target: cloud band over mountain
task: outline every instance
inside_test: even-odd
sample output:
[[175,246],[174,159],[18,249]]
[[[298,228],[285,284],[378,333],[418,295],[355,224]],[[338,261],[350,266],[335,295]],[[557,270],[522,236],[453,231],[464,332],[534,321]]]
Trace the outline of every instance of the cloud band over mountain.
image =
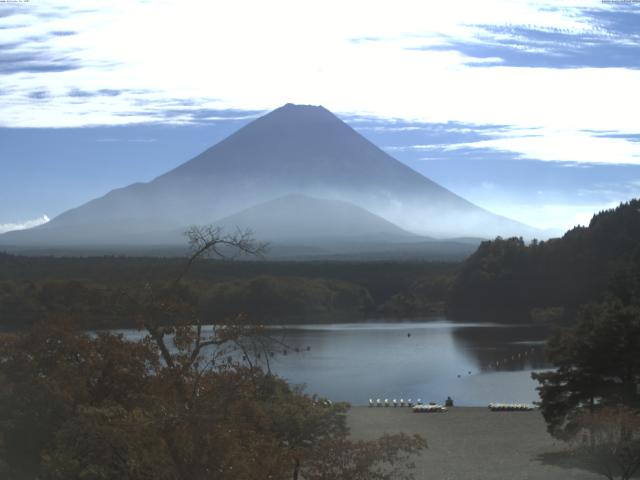
[[35,219],[28,220],[21,222],[0,224],[0,234],[12,231],[24,230],[48,223],[50,220],[47,215],[43,215]]

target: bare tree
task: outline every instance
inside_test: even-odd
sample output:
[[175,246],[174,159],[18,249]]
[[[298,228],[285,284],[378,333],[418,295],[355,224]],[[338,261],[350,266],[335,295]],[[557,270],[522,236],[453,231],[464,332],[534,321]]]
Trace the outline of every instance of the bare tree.
[[[252,338],[263,329],[248,324],[241,314],[223,328],[214,327],[205,335],[202,320],[195,310],[194,299],[188,290],[182,283],[196,261],[204,257],[229,258],[236,258],[240,255],[262,256],[266,252],[267,244],[255,241],[251,230],[238,230],[230,234],[224,232],[220,227],[208,226],[193,226],[185,232],[190,249],[190,253],[182,270],[170,281],[155,288],[149,283],[145,286],[146,293],[141,322],[158,348],[163,360],[169,368],[176,371],[178,377],[184,376],[200,359],[201,352],[208,347],[227,345],[228,349],[219,349],[212,360],[227,355],[229,348],[247,350],[242,338]],[[171,353],[165,339],[166,335],[173,335],[173,341],[178,350],[178,355]],[[255,352],[257,344],[255,340],[251,343]]]
[[[233,369],[246,371],[249,377],[258,373],[251,360],[259,355],[259,348],[268,349],[268,342],[262,338],[265,329],[250,323],[242,314],[228,320],[224,325],[205,325],[197,309],[197,297],[184,281],[196,262],[204,257],[227,258],[236,258],[241,255],[262,256],[266,250],[266,244],[256,242],[250,230],[238,230],[233,233],[225,233],[221,228],[209,226],[194,227],[186,231],[190,252],[182,269],[172,278],[147,282],[140,298],[138,324],[148,332],[150,344],[157,349],[165,365],[163,376],[165,381],[171,384],[174,402],[173,412],[167,412],[163,419],[162,431],[174,463],[184,478],[196,478],[194,471],[198,463],[185,460],[182,447],[179,443],[179,432],[185,422],[211,422],[210,412],[201,405],[201,395],[206,388],[206,376],[216,370]],[[229,396],[233,394],[232,390],[222,395]]]
[[213,256],[219,258],[235,258],[241,255],[246,255],[262,257],[267,249],[267,244],[255,241],[252,231],[247,229],[243,230],[237,229],[233,234],[225,234],[221,227],[211,226],[192,226],[185,232],[190,250],[190,254],[183,270],[175,279],[175,283],[180,282],[187,274],[195,261],[203,257]]

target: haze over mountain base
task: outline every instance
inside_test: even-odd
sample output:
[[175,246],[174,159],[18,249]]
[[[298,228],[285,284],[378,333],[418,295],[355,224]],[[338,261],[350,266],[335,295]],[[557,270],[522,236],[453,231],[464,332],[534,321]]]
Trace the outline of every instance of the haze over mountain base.
[[288,104],[256,120],[193,159],[149,182],[129,185],[63,213],[46,224],[27,230],[0,235],[0,246],[14,249],[134,247],[173,247],[185,244],[182,234],[190,225],[215,224],[231,230],[237,228],[252,229],[258,239],[273,242],[276,250],[296,246],[294,250],[330,254],[395,251],[415,252],[420,244],[433,246],[432,240],[463,237],[490,238],[497,236],[544,236],[543,232],[518,222],[489,212],[467,201],[392,158],[322,107]]

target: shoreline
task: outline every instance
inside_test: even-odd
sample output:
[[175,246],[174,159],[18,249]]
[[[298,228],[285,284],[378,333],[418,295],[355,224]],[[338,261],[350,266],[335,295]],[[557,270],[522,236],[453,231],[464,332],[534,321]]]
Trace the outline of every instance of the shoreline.
[[566,480],[594,480],[602,477],[598,474],[575,466],[566,455],[566,445],[547,434],[545,421],[538,410],[528,411],[493,412],[486,407],[451,407],[447,413],[414,413],[411,408],[353,406],[347,414],[347,424],[351,431],[351,438],[355,440],[373,439],[387,433],[419,434],[427,440],[428,448],[415,458],[415,479],[480,480]]

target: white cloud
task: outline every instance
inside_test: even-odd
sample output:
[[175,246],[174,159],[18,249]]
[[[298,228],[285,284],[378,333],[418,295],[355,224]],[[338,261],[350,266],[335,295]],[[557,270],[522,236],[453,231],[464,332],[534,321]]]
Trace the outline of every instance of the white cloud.
[[552,236],[556,236],[559,232],[564,232],[576,226],[588,226],[593,215],[600,211],[616,207],[620,202],[612,202],[581,204],[555,203],[522,203],[510,201],[508,202],[483,202],[482,206],[494,212],[508,217],[517,219],[522,222],[540,229],[552,230]]
[[23,230],[35,227],[46,223],[50,221],[49,217],[47,215],[43,215],[35,219],[27,220],[22,222],[16,223],[10,223],[0,224],[0,234],[16,230]]
[[[415,131],[426,130],[428,127],[412,126],[403,126],[399,127],[387,126],[366,126],[364,127],[356,127],[357,130],[371,131],[382,132],[396,132]],[[389,147],[387,148],[393,149],[393,147]],[[351,120],[348,121],[351,123]]]
[[[592,30],[592,26],[573,9],[579,5],[600,8],[600,2],[571,2],[562,9],[544,9],[540,2],[514,2],[503,0],[441,2],[433,3],[416,0],[404,0],[393,3],[356,1],[348,2],[331,1],[314,3],[241,1],[220,3],[203,1],[119,2],[106,4],[94,0],[82,3],[82,8],[55,19],[28,18],[28,27],[0,32],[0,38],[9,42],[45,34],[52,30],[71,30],[79,34],[47,39],[47,47],[79,60],[85,68],[63,72],[7,75],[3,82],[25,92],[46,84],[56,97],[51,100],[69,116],[58,120],[70,125],[92,122],[123,123],[113,114],[131,111],[131,97],[148,100],[161,109],[161,99],[194,99],[204,103],[251,109],[269,109],[291,100],[302,103],[323,103],[338,111],[364,111],[388,117],[434,119],[488,115],[488,109],[477,110],[475,92],[509,94],[515,85],[521,101],[509,108],[514,110],[530,95],[521,95],[527,86],[559,88],[563,94],[563,84],[525,81],[532,72],[515,70],[507,74],[497,69],[471,69],[464,66],[465,57],[455,52],[405,50],[410,46],[445,43],[447,39],[473,40],[480,30],[472,24],[523,25],[577,32]],[[36,115],[44,103],[24,99],[3,113],[4,124],[55,125],[53,117]],[[72,89],[130,89],[138,92],[107,98],[59,98],[62,93]],[[25,13],[60,9],[60,2],[41,1],[24,8]],[[510,103],[511,98],[492,97],[491,102]],[[125,121],[142,121],[146,117],[140,114]],[[352,42],[358,38],[372,38],[378,41]],[[446,104],[454,110],[447,114]],[[466,114],[457,107],[461,103]],[[478,123],[490,123],[481,118]]]
[[[556,1],[460,0],[453,2],[425,2],[421,0],[400,0],[396,2],[344,1],[305,2],[244,0],[225,2],[163,0],[146,2],[87,0],[80,8],[69,2],[65,14],[55,18],[37,18],[39,11],[60,11],[60,2],[42,0],[25,4],[23,16],[8,19],[24,27],[0,30],[0,42],[20,42],[58,30],[74,31],[78,34],[49,37],[45,44],[57,56],[78,62],[83,67],[59,72],[19,72],[0,76],[0,91],[5,92],[0,108],[0,126],[79,126],[91,124],[117,125],[161,120],[184,124],[193,121],[187,113],[165,120],[162,114],[188,100],[192,108],[270,110],[287,102],[321,104],[336,112],[427,122],[506,125],[537,132],[543,136],[523,137],[517,130],[515,136],[485,141],[484,147],[516,152],[524,158],[637,164],[637,147],[624,139],[599,139],[586,131],[638,132],[636,112],[640,110],[640,70],[620,68],[552,69],[548,68],[468,66],[469,58],[456,51],[419,50],[412,47],[446,45],[449,40],[479,42],[488,32],[477,25],[520,26],[572,33],[606,34],[581,9],[610,9],[599,1],[565,1],[559,9]],[[73,88],[84,91],[119,90],[120,95],[76,97],[67,95]],[[45,87],[51,96],[35,100],[28,95]],[[507,35],[493,32],[494,39]]]
[[497,133],[502,137],[472,142],[435,146],[423,145],[413,145],[413,149],[426,150],[439,147],[445,150],[454,150],[462,148],[487,148],[503,151],[513,152],[522,158],[561,162],[575,162],[597,164],[619,164],[640,165],[640,142],[631,141],[623,138],[602,136],[592,132],[546,129],[521,129]]

